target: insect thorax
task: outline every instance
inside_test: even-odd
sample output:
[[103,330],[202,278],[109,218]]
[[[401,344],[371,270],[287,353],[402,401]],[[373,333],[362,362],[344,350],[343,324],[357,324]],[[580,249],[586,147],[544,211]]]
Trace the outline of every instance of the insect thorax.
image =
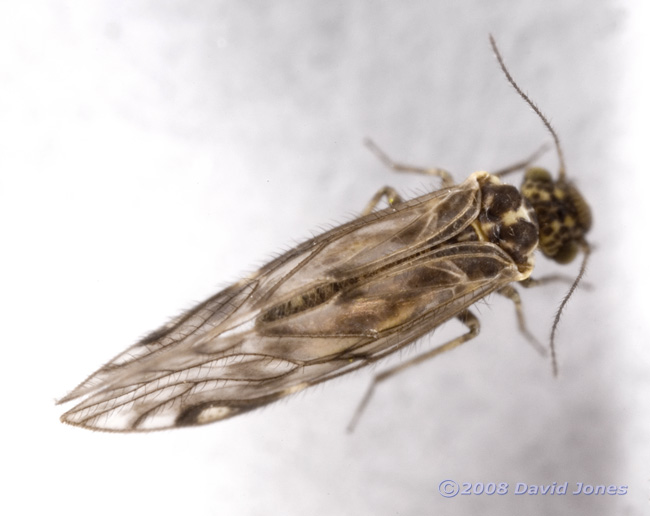
[[540,168],[531,168],[526,173],[521,189],[523,195],[530,203],[536,212],[540,230],[539,243],[540,248],[545,255],[559,263],[567,263],[572,261],[578,253],[581,244],[584,240],[584,236],[590,228],[592,219],[590,209],[582,196],[572,184],[562,179],[555,181],[547,170]]
[[513,186],[502,183],[497,177],[486,172],[478,172],[473,174],[481,186],[481,208],[476,221],[472,226],[482,240],[486,240],[499,246],[510,256],[523,276],[521,279],[528,277],[534,268],[534,259],[533,254],[538,245],[539,235],[538,221],[534,209],[524,196]]

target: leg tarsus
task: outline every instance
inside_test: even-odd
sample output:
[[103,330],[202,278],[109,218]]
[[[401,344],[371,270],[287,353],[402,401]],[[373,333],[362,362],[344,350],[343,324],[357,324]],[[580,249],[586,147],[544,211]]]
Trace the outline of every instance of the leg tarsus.
[[393,206],[403,202],[402,198],[393,187],[385,186],[374,195],[368,204],[363,210],[361,215],[364,216],[370,214],[381,200],[381,199],[385,197],[389,206]]
[[501,177],[510,173],[518,171],[526,168],[548,150],[550,146],[548,144],[544,144],[526,159],[504,168],[503,168],[491,173],[491,174],[496,176]]
[[390,169],[397,172],[407,172],[418,173],[428,175],[433,175],[441,178],[442,186],[445,187],[453,186],[455,183],[450,173],[443,169],[437,168],[432,168],[430,169],[403,164],[395,162],[370,139],[365,139],[364,143],[369,149],[374,154]]
[[498,294],[502,295],[512,301],[515,306],[519,330],[540,355],[547,356],[547,350],[528,329],[526,323],[524,315],[520,296],[516,289],[510,285],[506,285],[497,291]]
[[477,336],[480,330],[480,323],[477,317],[470,310],[465,310],[456,317],[470,330],[468,332],[444,344],[404,362],[382,372],[377,374],[372,380],[364,396],[358,406],[347,428],[348,433],[353,432],[361,416],[368,404],[374,392],[376,385],[393,376],[413,366],[417,365],[438,355],[452,349]]
[[[561,274],[552,274],[535,279],[531,277],[518,283],[526,288],[530,288],[539,286],[543,286],[550,283],[560,282],[570,284],[572,284],[575,278],[567,275]],[[594,287],[591,284],[582,282],[580,287],[588,291]]]

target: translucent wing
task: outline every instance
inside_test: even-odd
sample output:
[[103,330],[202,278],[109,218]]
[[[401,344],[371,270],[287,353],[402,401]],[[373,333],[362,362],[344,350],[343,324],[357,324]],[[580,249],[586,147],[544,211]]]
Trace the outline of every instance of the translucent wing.
[[376,361],[415,340],[498,287],[523,278],[510,256],[495,244],[478,240],[472,225],[481,209],[481,195],[476,173],[460,185],[428,194],[391,208],[352,221],[301,244],[262,268],[258,273],[222,291],[118,355],[59,402],[86,396],[84,400],[61,417],[64,422],[98,430],[119,431],[142,431],[208,423],[239,414]]

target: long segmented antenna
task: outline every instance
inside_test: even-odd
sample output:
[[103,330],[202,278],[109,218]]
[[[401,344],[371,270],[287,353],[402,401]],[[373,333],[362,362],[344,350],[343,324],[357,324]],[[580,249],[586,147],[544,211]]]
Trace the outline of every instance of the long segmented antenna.
[[[564,155],[556,132],[546,117],[528,95],[524,93],[512,77],[496,44],[494,37],[490,33],[489,38],[492,49],[502,70],[508,81],[521,97],[533,110],[541,120],[553,138],[559,161],[559,165],[557,187],[565,193],[572,207],[577,210],[577,224],[582,233],[570,243],[583,252],[583,258],[579,272],[567,293],[562,300],[554,317],[550,338],[551,358],[554,377],[558,375],[557,356],[555,346],[555,339],[559,322],[563,311],[569,300],[577,288],[586,271],[587,264],[590,253],[590,246],[583,236],[591,227],[591,214],[588,206],[582,197],[573,186],[566,179],[566,171]],[[567,259],[555,254],[551,254],[544,249],[542,249],[547,256],[561,263],[566,263],[572,259],[574,255]]]
[[558,373],[557,357],[555,347],[555,337],[557,332],[557,328],[563,311],[569,299],[573,294],[577,288],[579,283],[586,272],[586,266],[591,250],[586,240],[582,245],[583,258],[579,272],[567,293],[564,297],[555,315],[552,327],[550,341],[552,367],[554,376],[557,377]]
[[508,81],[518,93],[528,104],[539,117],[542,121],[550,133],[554,141],[559,161],[559,169],[558,173],[561,181],[565,181],[565,164],[564,155],[556,132],[548,120],[534,102],[530,98],[527,94],[523,92],[516,82],[515,82],[506,66],[502,56],[496,44],[494,37],[490,33],[489,38],[491,46],[499,64]]

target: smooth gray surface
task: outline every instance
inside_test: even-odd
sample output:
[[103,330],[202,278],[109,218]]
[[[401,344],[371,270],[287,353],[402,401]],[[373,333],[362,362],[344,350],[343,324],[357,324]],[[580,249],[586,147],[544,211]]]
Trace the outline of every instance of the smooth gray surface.
[[[648,377],[645,219],[647,164],[638,162],[648,129],[637,125],[647,104],[646,49],[640,37],[647,18],[641,2],[592,1],[322,2],[203,2],[138,0],[127,2],[34,2],[16,5],[0,20],[0,205],[3,237],[3,376],[5,486],[1,503],[30,511],[60,509],[69,514],[420,514],[646,514],[648,502]],[[344,378],[255,413],[204,428],[143,435],[102,435],[60,425],[53,400],[145,333],[313,232],[356,215],[378,188],[387,183],[411,193],[436,187],[426,178],[394,176],[360,144],[369,135],[398,161],[447,167],[459,181],[476,169],[496,169],[521,159],[550,139],[538,120],[505,82],[488,46],[487,33],[494,33],[514,76],[552,120],[563,142],[569,171],[593,207],[595,223],[590,239],[596,247],[587,279],[592,289],[579,291],[566,309],[558,340],[561,374],[558,380],[517,331],[510,302],[494,297],[476,307],[484,327],[479,339],[381,386],[355,434],[346,436],[345,427],[372,376],[370,371]],[[514,496],[514,484],[564,482],[630,486],[627,496]],[[556,285],[522,292],[531,331],[546,340],[554,312],[567,287]],[[509,482],[509,495],[442,497],[436,489],[445,478],[463,482]],[[456,336],[463,329],[453,321],[403,355],[410,356]],[[550,151],[540,162],[555,171],[557,157]],[[539,257],[539,275],[558,269]]]

